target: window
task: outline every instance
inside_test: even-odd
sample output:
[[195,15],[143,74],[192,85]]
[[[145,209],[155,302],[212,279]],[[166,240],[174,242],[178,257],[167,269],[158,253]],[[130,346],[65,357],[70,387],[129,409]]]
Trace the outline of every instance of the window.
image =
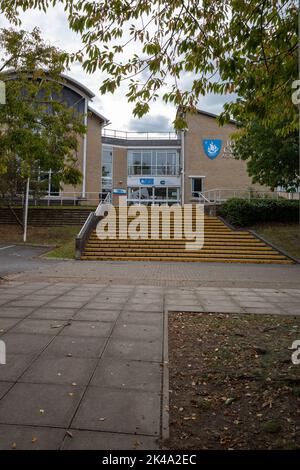
[[199,193],[203,191],[203,178],[199,177],[200,178],[195,177],[197,178],[192,178],[192,197],[199,197]]
[[167,188],[163,187],[155,187],[155,200],[166,200],[167,198]]
[[168,188],[168,199],[171,200],[179,200],[179,188]]
[[175,150],[153,150],[145,149],[140,151],[130,150],[128,152],[128,176],[134,176],[138,175],[143,176],[151,175],[156,176],[175,175],[179,175],[179,153]]
[[102,190],[104,191],[111,190],[112,188],[112,173],[113,159],[113,155],[112,148],[108,147],[103,147],[102,158]]

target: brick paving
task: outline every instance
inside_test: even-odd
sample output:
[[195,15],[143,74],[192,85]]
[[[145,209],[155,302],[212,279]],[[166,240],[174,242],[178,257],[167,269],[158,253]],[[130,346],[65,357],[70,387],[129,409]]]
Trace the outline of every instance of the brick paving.
[[65,279],[54,282],[52,277],[39,281],[21,276],[16,280],[0,284],[0,339],[5,341],[7,352],[7,365],[0,365],[0,449],[113,449],[157,449],[161,428],[162,362],[163,358],[163,315],[165,310],[248,313],[300,314],[300,289],[287,287],[275,288],[209,286],[177,287],[177,273],[173,285],[158,286],[147,283],[140,277],[140,285],[126,284],[126,274],[121,285],[107,279],[104,283]]

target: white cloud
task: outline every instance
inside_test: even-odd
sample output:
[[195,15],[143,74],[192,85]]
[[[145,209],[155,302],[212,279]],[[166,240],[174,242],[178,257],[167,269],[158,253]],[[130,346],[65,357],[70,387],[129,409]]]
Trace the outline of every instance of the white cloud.
[[[80,64],[72,64],[68,74],[85,85],[96,95],[93,101],[92,106],[111,121],[110,128],[125,130],[146,130],[150,131],[165,130],[169,130],[172,122],[175,118],[176,110],[173,105],[167,105],[160,99],[151,105],[151,113],[140,120],[134,119],[132,114],[133,104],[127,102],[126,94],[127,86],[125,81],[114,94],[100,95],[99,88],[102,82],[106,77],[101,71],[91,75],[85,73]],[[79,35],[70,30],[66,13],[60,5],[48,9],[46,14],[37,10],[31,10],[21,14],[22,24],[23,29],[31,30],[36,26],[41,29],[43,37],[52,44],[68,52],[76,52],[82,45],[81,39]],[[216,95],[208,95],[199,102],[199,107],[204,110],[218,114],[222,109],[223,104],[228,98]],[[5,18],[0,17],[0,27],[6,27],[10,26]],[[190,74],[185,77],[185,85],[192,82],[193,76]],[[128,54],[136,51],[136,45],[134,44],[129,47]],[[147,79],[147,74],[145,71],[142,78]]]

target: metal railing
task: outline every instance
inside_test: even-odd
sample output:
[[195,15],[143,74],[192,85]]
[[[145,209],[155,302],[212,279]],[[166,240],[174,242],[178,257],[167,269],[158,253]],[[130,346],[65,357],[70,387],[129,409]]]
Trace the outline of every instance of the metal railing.
[[103,216],[105,212],[109,209],[112,203],[111,193],[107,193],[105,199],[101,200],[98,205],[95,211],[95,215],[98,216]]
[[[97,206],[101,197],[101,193],[97,192],[86,192],[84,196],[83,196],[81,191],[61,191],[57,194],[50,194],[45,191],[29,191],[29,206],[53,206],[51,205],[60,206],[83,206],[87,205],[92,206]],[[24,205],[25,198],[24,194],[19,194],[13,197],[8,197],[10,196],[0,198],[0,205],[10,204],[11,205]]]
[[251,189],[245,190],[241,189],[223,188],[216,188],[201,192],[192,192],[192,196],[193,200],[197,201],[203,204],[219,204],[229,199],[234,198],[249,199],[247,200],[256,199],[266,198],[273,199],[277,199],[281,198],[290,199],[300,200],[300,192],[270,191],[263,191]]
[[106,197],[100,201],[95,211],[90,213],[83,226],[80,231],[76,237],[75,242],[75,258],[80,259],[84,249],[86,243],[93,229],[95,229],[101,217],[103,217],[106,211],[108,211],[111,205],[111,194],[107,193]]
[[102,131],[102,136],[104,137],[120,139],[127,140],[179,140],[180,136],[175,132],[140,132],[122,131],[111,129],[104,128]]

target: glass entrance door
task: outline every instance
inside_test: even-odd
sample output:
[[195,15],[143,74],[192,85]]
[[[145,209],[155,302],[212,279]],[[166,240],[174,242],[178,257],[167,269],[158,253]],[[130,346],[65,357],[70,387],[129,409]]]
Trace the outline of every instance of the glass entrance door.
[[144,204],[148,205],[157,204],[168,204],[168,205],[180,203],[180,187],[151,186],[153,187],[141,186],[138,187],[129,187],[128,190],[128,199],[127,197],[128,204]]

